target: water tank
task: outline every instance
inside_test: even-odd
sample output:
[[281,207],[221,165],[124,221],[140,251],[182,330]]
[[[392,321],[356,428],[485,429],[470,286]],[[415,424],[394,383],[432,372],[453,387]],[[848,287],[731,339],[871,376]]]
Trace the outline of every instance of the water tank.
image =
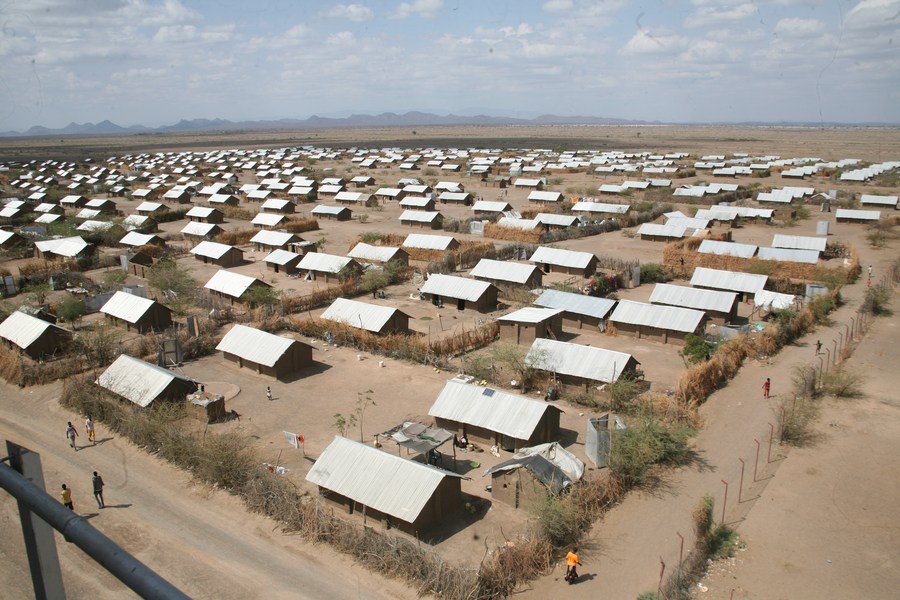
[[806,285],[805,296],[805,300],[809,301],[821,295],[826,294],[828,290],[827,286],[820,284],[814,283],[810,283]]

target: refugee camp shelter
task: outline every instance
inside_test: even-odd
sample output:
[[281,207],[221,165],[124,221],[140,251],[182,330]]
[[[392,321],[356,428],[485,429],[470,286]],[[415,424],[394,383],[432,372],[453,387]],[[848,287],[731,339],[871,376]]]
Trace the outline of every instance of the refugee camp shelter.
[[263,230],[258,232],[250,239],[250,243],[254,244],[257,250],[289,249],[289,245],[298,244],[302,242],[302,238],[297,235],[292,233],[268,230]]
[[267,255],[264,259],[267,268],[276,273],[283,273],[292,274],[297,271],[297,266],[304,255],[281,249],[275,249]]
[[20,311],[13,311],[0,325],[0,338],[9,348],[16,348],[21,352],[36,360],[54,354],[58,351],[67,347],[71,343],[72,333],[52,323]]
[[706,315],[701,311],[664,305],[651,304],[620,299],[609,318],[609,323],[615,326],[617,333],[666,343],[683,344],[687,334],[701,335],[705,329]]
[[199,387],[196,381],[167,369],[128,355],[122,354],[99,376],[95,383],[102,388],[128,400],[143,408],[148,406],[155,401],[164,401],[183,402],[189,393],[194,393]]
[[423,463],[406,459],[337,435],[315,462],[305,479],[318,486],[321,497],[347,508],[349,513],[361,512],[365,521],[374,520],[418,536],[445,522],[462,504],[460,481],[462,476]]
[[578,275],[584,277],[589,277],[594,274],[598,260],[595,254],[541,246],[537,248],[529,260],[534,263],[546,273],[555,272]]
[[699,310],[705,312],[710,321],[721,324],[733,322],[737,315],[738,297],[736,293],[659,283],[655,285],[649,300],[651,304],[672,306]]
[[592,385],[616,382],[623,373],[636,374],[639,363],[632,355],[620,352],[578,344],[547,339],[535,339],[524,361],[535,369],[553,374],[555,379],[565,385],[582,386],[586,389]]
[[394,307],[379,305],[343,298],[337,298],[321,315],[321,319],[342,323],[355,328],[378,334],[391,333],[409,333],[409,315]]
[[235,324],[217,345],[216,350],[222,351],[225,360],[253,370],[260,374],[283,379],[312,364],[312,347],[304,342],[270,333],[246,325]]
[[94,246],[88,243],[79,236],[65,238],[53,239],[35,242],[35,257],[49,260],[60,259],[76,259],[88,256],[95,250]]
[[11,231],[0,229],[0,249],[9,249],[21,246],[25,244],[25,238],[13,231]]
[[751,297],[758,291],[763,289],[768,279],[767,275],[736,272],[700,267],[694,269],[690,283],[691,287],[736,292],[741,300],[747,297]]
[[322,280],[327,283],[340,281],[340,274],[356,270],[357,272],[362,268],[354,260],[348,257],[317,252],[313,252],[304,255],[297,265],[297,271],[308,274],[313,281]]
[[197,239],[211,238],[223,232],[224,231],[218,224],[208,223],[188,222],[179,232],[186,237],[199,238]]
[[534,302],[535,305],[543,307],[562,310],[562,323],[564,327],[568,326],[577,329],[589,327],[605,330],[606,319],[616,303],[615,300],[590,296],[546,288]]
[[518,344],[531,344],[535,339],[542,338],[556,339],[562,332],[562,310],[557,309],[534,307],[525,307],[498,318],[500,339]]
[[262,286],[271,287],[266,283],[256,278],[222,269],[216,272],[204,286],[204,288],[209,290],[211,295],[228,300],[231,305],[240,304],[247,302],[245,295],[247,291],[254,287]]
[[456,239],[451,236],[447,236],[426,234],[409,234],[401,245],[404,247],[425,250],[447,251],[459,249],[460,244]]
[[139,247],[149,245],[164,246],[166,241],[156,234],[147,234],[134,231],[128,231],[119,241],[120,245],[132,247]]
[[435,212],[419,210],[404,210],[399,219],[400,223],[404,225],[429,229],[441,229],[443,221],[443,216],[440,212]]
[[310,212],[314,217],[340,221],[346,221],[351,219],[352,215],[352,211],[345,206],[318,205]]
[[398,247],[376,246],[361,242],[357,244],[348,252],[347,256],[361,263],[373,263],[384,264],[392,261],[396,261],[403,265],[408,265],[409,261],[409,254],[403,249]]
[[835,212],[835,218],[837,222],[855,222],[870,223],[880,221],[881,212],[876,210],[866,210],[844,209],[839,208]]
[[491,476],[491,498],[516,508],[532,508],[545,501],[549,495],[558,495],[573,483],[583,477],[584,463],[571,453],[566,450],[556,441],[527,448],[522,448],[512,458],[490,468],[485,472],[485,476]]
[[547,442],[557,441],[560,429],[559,425],[561,410],[554,405],[544,401],[451,379],[447,381],[427,414],[435,419],[436,426],[466,436],[471,441],[494,445],[508,451],[515,451],[521,448]]
[[121,291],[118,291],[99,309],[107,318],[117,324],[126,326],[126,330],[134,329],[142,334],[149,331],[163,331],[172,326],[171,310],[167,307],[154,300]]
[[206,264],[214,264],[223,268],[227,268],[237,266],[244,262],[244,258],[243,251],[238,248],[225,244],[203,240],[189,251],[198,260]]
[[469,307],[482,312],[493,310],[497,304],[497,288],[490,283],[461,277],[441,274],[432,274],[419,290],[435,304],[443,304],[445,299],[455,303],[457,310],[463,310]]
[[224,214],[218,209],[209,207],[195,206],[188,211],[185,215],[189,221],[195,222],[220,224],[224,222]]
[[481,259],[470,273],[475,279],[492,283],[501,290],[520,289],[524,288],[529,290],[539,288],[542,284],[543,275],[540,269],[534,265],[489,259]]

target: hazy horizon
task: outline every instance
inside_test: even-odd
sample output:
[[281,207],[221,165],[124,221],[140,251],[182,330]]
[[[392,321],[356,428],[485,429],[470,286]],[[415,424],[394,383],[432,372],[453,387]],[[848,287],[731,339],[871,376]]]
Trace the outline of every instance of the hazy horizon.
[[13,1],[0,8],[0,132],[109,120],[124,127],[170,125],[184,119],[270,120],[406,112],[531,118],[544,114],[683,123],[732,123],[753,122],[900,123],[900,62],[893,41],[900,29],[900,0],[825,1],[815,0],[721,0],[659,1],[640,5],[626,0],[551,0],[540,2],[491,2],[428,0],[362,2],[345,4],[260,2],[247,7],[226,2],[165,0],[90,0],[76,4],[60,0]]

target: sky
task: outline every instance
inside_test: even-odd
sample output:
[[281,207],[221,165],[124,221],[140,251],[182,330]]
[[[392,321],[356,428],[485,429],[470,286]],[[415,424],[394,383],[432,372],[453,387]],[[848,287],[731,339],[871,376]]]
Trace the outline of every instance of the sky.
[[271,119],[410,111],[527,117],[543,114],[591,116],[671,122],[900,122],[900,0],[665,0],[636,2],[625,0],[363,0],[347,3],[280,0],[233,1],[147,0],[0,0],[0,131],[109,119],[117,124],[158,126],[192,118]]

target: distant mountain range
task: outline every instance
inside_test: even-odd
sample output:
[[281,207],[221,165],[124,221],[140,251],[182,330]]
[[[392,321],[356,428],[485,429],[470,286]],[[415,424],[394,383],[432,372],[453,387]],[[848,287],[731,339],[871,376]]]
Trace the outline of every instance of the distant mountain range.
[[449,125],[638,125],[661,124],[655,121],[641,121],[596,117],[543,115],[530,119],[481,115],[467,116],[449,114],[445,115],[413,111],[402,114],[387,112],[376,115],[356,114],[342,118],[328,118],[314,115],[305,119],[233,121],[222,119],[202,119],[182,120],[175,124],[153,128],[140,125],[124,127],[107,120],[97,123],[73,123],[61,128],[51,128],[36,126],[22,132],[12,131],[0,132],[0,137],[28,137],[72,135],[76,136],[157,133],[265,130],[293,130],[353,127],[395,127]]
[[[0,137],[76,136],[134,134],[282,130],[303,130],[362,127],[395,127],[477,125],[495,126],[500,125],[652,125],[675,124],[658,121],[647,121],[585,116],[561,116],[548,114],[529,119],[509,117],[481,115],[467,116],[450,114],[444,115],[424,112],[412,111],[401,114],[387,112],[375,115],[357,114],[340,118],[322,117],[314,115],[305,119],[290,119],[234,121],[223,119],[200,119],[182,120],[177,123],[153,128],[140,125],[124,127],[107,120],[97,123],[73,123],[61,128],[34,126],[23,132],[12,131],[0,132]],[[859,123],[819,122],[780,122],[747,121],[726,123],[677,123],[683,125],[775,127],[898,127],[896,123],[871,122]]]

